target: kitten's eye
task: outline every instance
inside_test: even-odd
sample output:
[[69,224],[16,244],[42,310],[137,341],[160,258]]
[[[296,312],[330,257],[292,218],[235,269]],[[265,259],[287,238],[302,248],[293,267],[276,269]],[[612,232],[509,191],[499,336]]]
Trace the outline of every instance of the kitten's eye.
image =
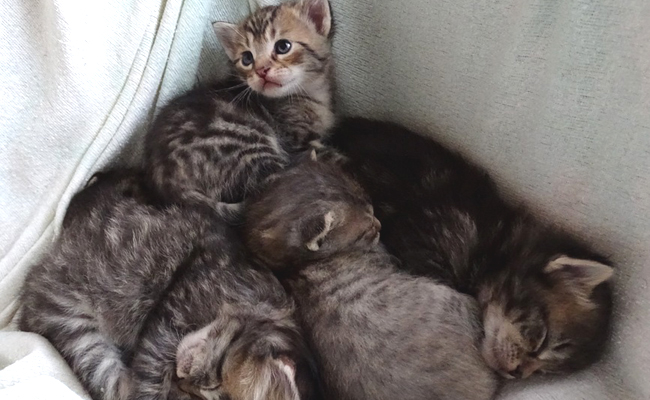
[[566,350],[572,347],[574,345],[570,342],[565,342],[554,346],[553,349],[553,351],[561,351]]
[[251,52],[250,51],[246,51],[242,53],[241,58],[241,62],[243,66],[248,66],[252,64],[254,60],[254,58]]
[[544,328],[543,332],[543,336],[538,340],[537,344],[538,345],[534,347],[533,351],[529,352],[529,356],[534,357],[536,357],[543,351],[547,348],[549,339],[548,329]]
[[290,41],[289,41],[285,39],[281,39],[275,43],[275,52],[278,54],[284,54],[288,53],[292,46]]

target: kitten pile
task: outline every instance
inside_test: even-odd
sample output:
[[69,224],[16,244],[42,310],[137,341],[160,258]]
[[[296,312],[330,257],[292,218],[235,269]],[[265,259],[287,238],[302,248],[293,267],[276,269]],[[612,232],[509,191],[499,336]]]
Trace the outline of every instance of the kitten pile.
[[609,283],[613,270],[606,259],[565,233],[541,223],[526,210],[505,202],[486,173],[438,144],[391,123],[354,118],[334,122],[333,101],[332,18],[328,0],[301,0],[259,9],[239,24],[216,22],[213,27],[240,79],[197,88],[175,99],[161,111],[145,138],[144,169],[100,172],[71,200],[59,239],[41,262],[30,269],[20,298],[19,328],[43,335],[62,353],[93,399],[368,400],[414,399],[488,400],[494,397],[502,378],[525,378],[535,373],[564,373],[584,368],[597,360],[606,342],[612,303]]

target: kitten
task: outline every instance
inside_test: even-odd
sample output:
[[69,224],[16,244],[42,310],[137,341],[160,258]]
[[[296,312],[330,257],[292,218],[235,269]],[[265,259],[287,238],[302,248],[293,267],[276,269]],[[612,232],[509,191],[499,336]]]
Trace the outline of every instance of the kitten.
[[[245,219],[247,226],[243,231],[248,232],[254,229],[256,234],[247,236],[248,247],[258,250],[254,254],[271,269],[289,269],[293,267],[289,262],[293,260],[303,262],[314,257],[320,259],[325,254],[334,254],[342,251],[344,247],[351,251],[356,245],[366,249],[368,241],[378,242],[381,225],[373,215],[373,210],[365,193],[360,186],[341,173],[336,166],[316,160],[316,152],[312,151],[309,159],[304,159],[281,174],[282,182],[263,192],[264,205],[247,207]],[[297,224],[292,218],[284,219],[285,215],[299,212],[300,219]],[[312,237],[305,246],[304,237]],[[366,229],[370,220],[373,229]],[[336,205],[338,215],[331,209]],[[337,175],[337,180],[329,178]]]
[[363,191],[336,167],[321,162],[307,161],[278,177],[263,193],[251,200],[247,207],[244,236],[249,247],[281,276],[284,284],[297,303],[299,316],[308,340],[319,360],[327,398],[342,400],[445,399],[468,400],[493,398],[498,380],[482,359],[478,346],[481,333],[478,305],[475,300],[426,278],[416,278],[395,269],[391,257],[378,242],[379,224]]
[[382,241],[390,252],[401,260],[403,268],[413,273],[430,277],[477,298],[480,302],[485,330],[482,351],[487,363],[507,378],[524,378],[536,372],[560,373],[580,369],[597,360],[604,346],[610,321],[612,302],[609,281],[613,271],[607,260],[559,230],[543,225],[524,209],[511,206],[503,200],[487,173],[433,141],[390,123],[353,118],[342,121],[331,141],[346,158],[345,166],[369,193],[377,210],[377,215],[383,226]]
[[223,82],[214,86],[194,89],[174,100],[161,111],[145,138],[145,164],[152,187],[165,202],[207,205],[222,215],[236,215],[239,209],[238,204],[264,184],[289,163],[292,154],[301,152],[324,137],[334,123],[333,102],[333,62],[331,52],[332,19],[328,0],[303,0],[259,9],[239,24],[215,22],[214,29],[241,83]]
[[146,399],[189,398],[181,389],[208,399],[228,395],[232,399],[266,398],[290,400],[309,398],[309,375],[305,373],[309,358],[299,331],[292,318],[293,304],[270,271],[257,268],[250,263],[234,232],[221,221],[195,209],[172,207],[160,209],[147,205],[139,174],[131,171],[116,171],[93,178],[88,186],[73,198],[65,218],[61,235],[50,253],[29,271],[21,294],[20,329],[43,335],[58,349],[94,399]]

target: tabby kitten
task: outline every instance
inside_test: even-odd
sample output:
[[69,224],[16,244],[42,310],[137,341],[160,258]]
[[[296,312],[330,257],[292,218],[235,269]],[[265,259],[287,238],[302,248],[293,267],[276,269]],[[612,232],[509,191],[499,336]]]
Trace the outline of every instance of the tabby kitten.
[[489,176],[483,171],[437,143],[391,123],[352,118],[341,123],[331,141],[347,158],[346,167],[369,193],[383,227],[382,240],[390,252],[401,260],[403,268],[413,273],[430,277],[477,298],[480,302],[485,330],[482,351],[487,363],[507,378],[524,378],[536,372],[559,373],[577,370],[594,362],[602,352],[607,336],[612,303],[609,281],[613,271],[607,260],[565,233],[540,223],[527,210],[511,206],[503,200]]
[[236,214],[239,209],[237,204],[254,192],[288,163],[292,154],[304,150],[324,137],[334,122],[332,107],[333,85],[333,64],[330,45],[332,21],[328,0],[303,0],[259,9],[239,24],[216,22],[213,28],[232,63],[240,83],[223,82],[214,86],[194,89],[174,100],[162,110],[145,138],[145,165],[154,190],[165,202],[207,205],[222,215]]
[[234,400],[261,398],[291,400],[309,397],[309,357],[299,331],[292,318],[293,305],[272,273],[251,266],[235,234],[222,222],[198,210],[173,207],[158,209],[147,205],[138,174],[128,171],[101,174],[73,198],[65,218],[61,236],[45,259],[30,270],[21,294],[20,329],[43,335],[59,350],[94,399],[162,399],[189,398],[188,391],[209,399],[227,395]]
[[327,398],[342,400],[446,399],[467,400],[492,399],[498,380],[482,359],[478,346],[481,333],[478,305],[474,299],[426,278],[416,278],[395,269],[391,257],[378,242],[379,225],[362,190],[334,166],[312,161],[281,174],[267,189],[248,204],[244,232],[246,243],[282,277],[283,283],[298,304],[298,314],[309,342],[318,356]]

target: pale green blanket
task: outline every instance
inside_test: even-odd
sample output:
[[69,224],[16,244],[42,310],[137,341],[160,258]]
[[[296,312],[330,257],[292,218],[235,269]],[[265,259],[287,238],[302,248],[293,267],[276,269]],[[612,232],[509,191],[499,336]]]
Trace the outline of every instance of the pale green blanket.
[[[395,120],[433,136],[488,168],[513,198],[525,200],[541,215],[578,233],[609,253],[617,266],[615,332],[605,361],[584,372],[565,379],[532,381],[506,387],[503,399],[650,399],[650,290],[650,0],[503,0],[332,0],[338,33],[335,39],[341,108],[345,112]],[[195,82],[221,76],[226,62],[209,26],[216,19],[237,20],[250,10],[246,0],[4,1],[0,3],[0,258],[0,345],[0,399],[73,398],[82,391],[63,362],[46,342],[34,335],[12,332],[8,325],[16,309],[15,299],[25,272],[52,241],[68,201],[93,172],[116,161],[132,160],[138,153],[141,137],[157,107]]]

